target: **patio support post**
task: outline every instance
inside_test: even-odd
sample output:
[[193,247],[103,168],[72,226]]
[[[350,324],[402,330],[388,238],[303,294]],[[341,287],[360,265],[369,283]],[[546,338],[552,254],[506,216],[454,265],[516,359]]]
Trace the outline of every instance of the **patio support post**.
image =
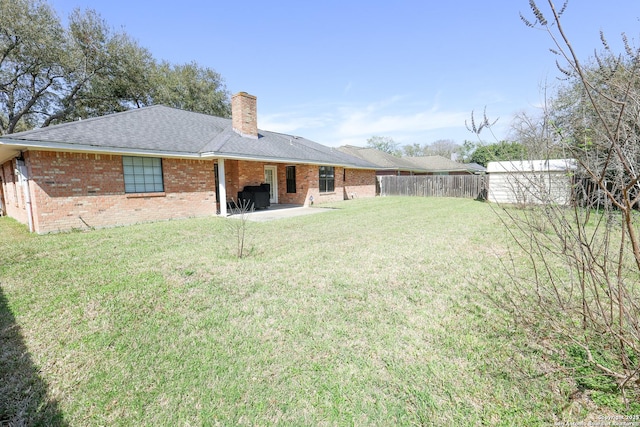
[[24,198],[29,230],[30,232],[34,232],[33,214],[33,210],[30,192],[29,179],[30,179],[27,166],[25,164],[24,160],[16,160],[17,169],[17,173],[19,181],[23,188]]
[[226,188],[226,180],[224,163],[224,159],[218,159],[218,169],[219,185],[218,192],[219,190],[220,210],[220,216],[225,217],[227,216],[227,204],[226,199],[227,201]]

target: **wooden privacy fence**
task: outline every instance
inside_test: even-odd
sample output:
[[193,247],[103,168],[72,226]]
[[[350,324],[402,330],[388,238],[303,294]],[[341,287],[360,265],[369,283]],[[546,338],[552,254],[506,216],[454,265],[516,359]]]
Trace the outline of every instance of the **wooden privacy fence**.
[[423,175],[419,176],[378,176],[379,195],[384,196],[394,196],[398,195],[405,196],[432,197],[448,197],[482,199],[486,199],[486,183],[487,177],[484,175]]

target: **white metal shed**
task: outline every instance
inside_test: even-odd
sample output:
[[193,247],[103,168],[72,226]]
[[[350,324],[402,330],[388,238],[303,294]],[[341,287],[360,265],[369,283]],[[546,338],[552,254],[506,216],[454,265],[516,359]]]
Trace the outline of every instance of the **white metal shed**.
[[490,202],[521,205],[554,203],[565,205],[571,202],[572,180],[577,164],[574,159],[550,159],[546,160],[512,161],[489,162],[487,166],[487,172],[489,176],[489,185],[488,198]]

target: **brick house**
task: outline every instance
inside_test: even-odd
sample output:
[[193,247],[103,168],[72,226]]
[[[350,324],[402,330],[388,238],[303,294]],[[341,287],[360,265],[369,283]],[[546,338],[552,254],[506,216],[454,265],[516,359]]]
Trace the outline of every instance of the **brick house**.
[[306,205],[375,195],[375,166],[361,159],[303,138],[258,129],[256,97],[240,91],[232,97],[232,120],[160,106],[153,106],[4,136],[0,137],[0,209],[2,213],[28,225],[31,231],[40,233],[131,224],[141,222],[227,214],[227,206],[245,186],[269,182],[271,203]]

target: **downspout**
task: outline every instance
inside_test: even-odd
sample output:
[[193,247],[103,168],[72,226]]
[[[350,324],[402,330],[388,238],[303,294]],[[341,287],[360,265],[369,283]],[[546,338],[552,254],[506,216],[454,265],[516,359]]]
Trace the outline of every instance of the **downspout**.
[[218,175],[219,187],[218,192],[219,190],[220,208],[220,216],[225,217],[227,216],[227,208],[226,181],[224,159],[218,159]]
[[32,205],[29,186],[28,180],[29,180],[28,168],[25,164],[24,159],[18,158],[16,161],[17,168],[17,172],[20,182],[22,186],[25,199],[25,204],[28,222],[29,230],[30,232],[34,232],[33,215]]

